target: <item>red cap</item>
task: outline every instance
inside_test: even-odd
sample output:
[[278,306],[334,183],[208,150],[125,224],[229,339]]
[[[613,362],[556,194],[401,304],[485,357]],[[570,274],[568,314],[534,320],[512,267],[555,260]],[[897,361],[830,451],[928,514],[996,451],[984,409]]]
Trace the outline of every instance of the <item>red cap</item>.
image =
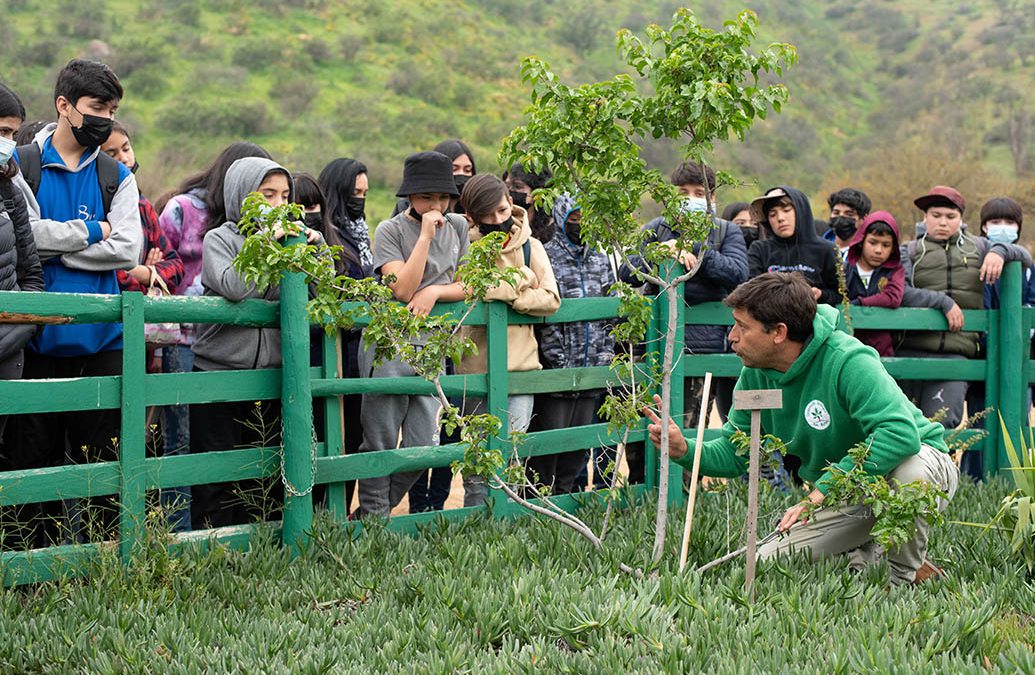
[[922,211],[926,212],[930,208],[940,205],[958,209],[962,213],[965,209],[965,201],[960,192],[951,187],[938,185],[932,188],[929,193],[914,200],[914,204]]

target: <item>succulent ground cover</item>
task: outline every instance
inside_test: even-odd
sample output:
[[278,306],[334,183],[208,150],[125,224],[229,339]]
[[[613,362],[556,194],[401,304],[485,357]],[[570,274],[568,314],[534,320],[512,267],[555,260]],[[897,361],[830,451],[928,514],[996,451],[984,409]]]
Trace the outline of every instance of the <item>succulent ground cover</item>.
[[[1035,672],[1035,586],[1020,562],[1009,562],[1007,540],[951,523],[935,528],[931,556],[950,573],[947,579],[918,587],[887,590],[884,569],[855,574],[843,559],[811,565],[798,558],[760,565],[754,606],[744,599],[742,566],[738,561],[701,575],[675,573],[681,521],[675,518],[660,576],[640,580],[616,571],[615,560],[649,560],[655,512],[649,499],[617,514],[605,552],[598,552],[568,528],[534,517],[505,522],[478,516],[459,523],[436,522],[414,538],[370,526],[359,536],[322,517],[311,546],[293,561],[271,533],[246,553],[221,548],[175,556],[166,553],[159,532],[131,571],[122,571],[114,557],[85,579],[0,591],[0,672],[646,672],[975,672],[980,671]],[[737,545],[743,519],[744,487],[735,482],[727,494],[704,494],[699,502],[690,562],[704,563],[724,553]],[[998,481],[986,487],[962,486],[947,520],[988,521],[1010,486]],[[766,492],[761,503],[766,524],[780,514],[793,497]],[[597,525],[604,518],[602,505],[588,504],[579,515]]]

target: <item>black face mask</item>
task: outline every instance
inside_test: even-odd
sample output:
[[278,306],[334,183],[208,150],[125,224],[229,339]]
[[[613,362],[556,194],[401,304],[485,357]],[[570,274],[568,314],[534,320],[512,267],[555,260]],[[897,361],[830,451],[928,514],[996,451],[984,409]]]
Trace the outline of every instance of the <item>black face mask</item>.
[[454,174],[453,178],[457,189],[458,193],[462,195],[463,189],[466,184],[472,176],[461,174]]
[[483,236],[490,234],[490,233],[499,231],[509,233],[514,221],[513,216],[509,216],[507,220],[502,223],[494,224],[478,223],[478,228]]
[[140,165],[139,166],[139,162],[135,162],[133,166],[131,167],[130,168],[131,173],[135,174],[138,170]]
[[305,214],[304,221],[307,228],[323,232],[323,214],[320,212],[309,212]]
[[745,226],[740,226],[740,229],[746,240],[752,241],[757,240],[759,232],[758,226],[750,225]]
[[346,212],[349,218],[353,220],[358,220],[365,217],[365,198],[355,197],[351,197],[346,201],[345,206]]
[[511,190],[510,195],[515,205],[527,210],[529,208],[530,204],[527,193]]
[[857,222],[852,218],[844,216],[838,216],[830,219],[829,225],[839,239],[843,241],[849,241],[854,235],[857,228]]
[[419,223],[422,222],[422,215],[418,214],[412,206],[407,213],[408,215]]
[[564,228],[564,233],[571,243],[577,246],[582,246],[581,231],[581,222],[576,223],[574,222],[566,222]]
[[98,147],[108,140],[112,131],[113,123],[113,119],[81,113],[83,119],[82,126],[77,128],[73,126],[71,129],[74,137],[79,145],[85,148]]

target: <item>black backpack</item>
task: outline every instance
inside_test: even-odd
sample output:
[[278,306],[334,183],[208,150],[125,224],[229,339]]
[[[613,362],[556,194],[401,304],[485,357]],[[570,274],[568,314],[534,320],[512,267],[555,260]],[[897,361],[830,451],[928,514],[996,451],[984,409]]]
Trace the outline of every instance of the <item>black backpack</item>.
[[[113,199],[119,187],[119,175],[118,162],[103,152],[99,152],[96,158],[98,182],[101,192],[104,213],[103,218],[108,217]],[[20,170],[26,182],[34,195],[38,194],[42,171],[42,159],[40,147],[34,143],[17,147]]]

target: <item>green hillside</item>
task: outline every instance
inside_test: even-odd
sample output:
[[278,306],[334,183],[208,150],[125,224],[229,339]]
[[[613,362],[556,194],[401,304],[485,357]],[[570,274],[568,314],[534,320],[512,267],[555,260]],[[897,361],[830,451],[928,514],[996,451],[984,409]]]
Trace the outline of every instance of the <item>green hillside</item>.
[[[520,121],[527,96],[517,77],[522,56],[541,55],[571,83],[609,77],[616,69],[613,33],[622,26],[638,31],[651,22],[666,23],[680,3],[660,0],[530,0],[523,2],[456,0],[8,0],[0,33],[0,78],[23,95],[31,118],[51,118],[53,77],[65,60],[81,54],[108,62],[122,76],[127,93],[119,116],[135,133],[142,187],[152,196],[174,186],[186,173],[204,164],[226,143],[243,137],[261,143],[290,168],[315,172],[335,156],[356,156],[369,165],[373,186],[371,216],[386,216],[405,155],[449,137],[462,137],[474,146],[480,170],[499,170],[495,158],[500,139]],[[763,41],[785,41],[797,45],[801,61],[785,78],[792,96],[783,113],[757,125],[745,143],[720,148],[718,162],[752,184],[722,194],[723,202],[780,182],[801,186],[821,202],[826,190],[851,179],[904,219],[914,218],[906,198],[937,180],[956,182],[974,203],[998,191],[1034,192],[1024,177],[1030,169],[1032,94],[1028,91],[1035,75],[1035,1],[992,0],[786,2],[779,0],[747,0],[761,18]],[[707,24],[716,26],[746,6],[744,0],[689,4]],[[666,170],[677,158],[671,146],[659,144],[646,148],[652,161]]]

